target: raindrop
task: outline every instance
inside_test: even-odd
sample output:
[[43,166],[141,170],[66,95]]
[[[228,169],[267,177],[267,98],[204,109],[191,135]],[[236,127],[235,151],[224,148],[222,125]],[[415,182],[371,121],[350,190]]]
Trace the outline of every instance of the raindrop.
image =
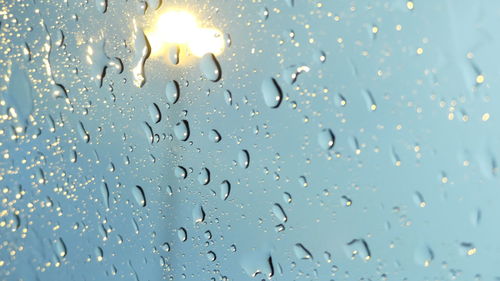
[[198,182],[203,185],[207,185],[210,181],[210,172],[207,168],[203,168],[200,172],[198,176]]
[[205,213],[203,207],[200,205],[193,207],[192,214],[193,221],[196,225],[196,223],[200,223],[204,221],[205,219]]
[[182,227],[177,230],[177,235],[180,241],[183,242],[187,240],[187,232],[185,228]]
[[181,141],[186,141],[189,137],[190,133],[188,121],[186,120],[182,120],[182,121],[176,124],[174,128],[174,133],[177,139]]
[[178,45],[173,45],[169,47],[168,54],[169,60],[173,65],[177,65],[179,62],[179,57],[180,49]]
[[250,156],[247,150],[241,150],[238,155],[238,162],[240,166],[240,167],[245,168],[245,169],[249,167],[250,161]]
[[280,105],[282,98],[282,91],[280,87],[274,78],[268,78],[263,81],[261,85],[261,90],[263,95],[264,101],[267,106],[271,108],[276,108]]
[[293,249],[296,257],[299,259],[313,259],[313,257],[309,250],[304,247],[301,243],[296,243],[298,244],[295,244]]
[[108,6],[107,0],[95,0],[97,10],[101,13],[105,13],[107,9],[107,4]]
[[132,194],[137,203],[141,206],[144,207],[146,206],[146,200],[144,191],[142,187],[138,185],[136,185],[132,190]]
[[213,129],[214,130],[211,130],[208,134],[209,139],[213,142],[216,143],[220,142],[221,138],[221,136],[217,130]]
[[220,196],[222,200],[226,200],[228,197],[230,193],[231,189],[231,185],[228,180],[224,180],[220,185]]
[[221,77],[221,70],[220,65],[218,61],[214,55],[210,53],[207,53],[201,58],[200,63],[200,69],[202,73],[205,78],[214,82],[217,82]]
[[184,167],[180,166],[178,166],[174,169],[174,173],[177,178],[184,179],[187,177],[187,171]]
[[275,217],[281,222],[287,222],[288,219],[283,209],[279,204],[275,203],[273,206],[272,211]]
[[65,242],[61,239],[63,238],[60,238],[56,240],[54,245],[55,249],[56,252],[59,257],[65,257],[67,254],[67,248]]
[[318,134],[318,138],[317,138],[319,146],[323,149],[325,150],[329,150],[330,149],[334,146],[335,142],[335,136],[331,130],[329,129],[324,129]]
[[434,258],[434,254],[432,250],[429,246],[424,244],[421,244],[415,248],[414,256],[414,260],[416,264],[422,266],[427,267],[430,265]]
[[154,103],[149,106],[149,112],[151,120],[155,123],[159,123],[161,120],[161,112],[157,104],[155,103]]
[[165,89],[166,99],[167,97],[168,102],[174,104],[179,100],[180,94],[179,85],[177,81],[173,80],[167,83]]

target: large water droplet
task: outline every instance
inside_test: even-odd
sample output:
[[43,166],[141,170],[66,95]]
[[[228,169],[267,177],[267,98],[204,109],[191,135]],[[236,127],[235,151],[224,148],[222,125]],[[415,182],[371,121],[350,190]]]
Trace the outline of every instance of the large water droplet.
[[220,65],[216,58],[213,54],[209,53],[207,53],[201,58],[200,63],[200,69],[204,77],[214,82],[217,82],[221,77],[221,70]]
[[144,67],[146,60],[150,55],[151,49],[150,45],[144,33],[137,25],[134,20],[135,33],[134,34],[134,45],[135,53],[133,61],[133,67],[132,71],[134,83],[137,87],[142,87],[146,81]]
[[301,243],[296,243],[298,244],[295,244],[293,249],[296,257],[299,259],[313,259],[313,257],[309,250],[304,247]]
[[280,205],[276,203],[276,204],[273,205],[272,211],[276,218],[281,222],[286,222],[288,219],[283,209]]
[[198,182],[203,185],[207,185],[210,181],[210,172],[207,168],[203,168],[200,172],[198,176]]
[[180,96],[180,94],[179,85],[177,81],[173,80],[168,82],[165,88],[165,92],[167,100],[171,103],[174,104],[177,102]]
[[190,133],[188,121],[186,120],[182,120],[182,121],[176,124],[174,128],[174,133],[177,139],[181,141],[186,141],[189,137]]
[[263,95],[264,101],[267,106],[271,108],[277,108],[280,104],[282,100],[282,91],[280,87],[274,78],[267,78],[262,82],[261,86],[261,90]]
[[177,230],[177,235],[180,241],[183,242],[187,240],[187,232],[185,228],[182,227]]
[[231,188],[231,184],[226,180],[224,180],[220,185],[220,196],[222,200],[226,200],[228,197],[230,193]]
[[193,222],[196,224],[196,223],[200,223],[204,221],[205,217],[205,213],[203,207],[200,205],[196,206],[195,206],[192,211]]
[[241,150],[238,155],[238,162],[240,166],[240,167],[245,168],[245,169],[249,167],[250,161],[250,156],[247,150]]
[[137,203],[141,206],[144,207],[146,206],[146,199],[144,191],[142,187],[138,185],[137,185],[133,188],[132,189],[132,194]]
[[335,136],[331,130],[329,129],[323,129],[318,135],[318,143],[321,148],[325,150],[329,150],[330,149],[334,146],[335,142]]

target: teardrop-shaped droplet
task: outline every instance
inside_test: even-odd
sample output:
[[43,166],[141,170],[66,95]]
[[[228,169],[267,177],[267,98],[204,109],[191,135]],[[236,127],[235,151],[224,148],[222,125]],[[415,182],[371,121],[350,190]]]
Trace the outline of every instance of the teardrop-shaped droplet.
[[85,128],[83,123],[81,122],[79,122],[78,131],[81,138],[81,139],[87,143],[91,142],[90,141],[90,136],[86,129]]
[[214,82],[217,82],[221,77],[221,70],[220,65],[218,61],[215,56],[211,53],[207,53],[201,58],[200,63],[200,69],[204,77]]
[[59,257],[65,257],[67,254],[67,248],[65,242],[61,239],[63,238],[60,238],[56,240],[54,246],[55,251]]
[[293,248],[296,257],[299,259],[313,259],[313,257],[309,250],[304,247],[301,243],[297,243],[296,245],[295,243],[294,250]]
[[180,49],[178,45],[173,45],[169,47],[168,52],[168,57],[171,63],[175,65],[176,65],[179,63],[179,59]]
[[238,162],[240,166],[240,167],[245,168],[245,169],[249,167],[250,161],[250,156],[247,150],[241,150],[238,155]]
[[432,250],[429,246],[424,244],[420,244],[415,248],[414,255],[414,260],[416,264],[422,266],[427,267],[430,265],[434,258],[434,254]]
[[174,169],[174,173],[177,178],[184,179],[187,177],[187,171],[184,167],[180,166],[178,166]]
[[226,104],[230,106],[232,105],[232,100],[233,100],[231,91],[227,90],[225,90],[224,93],[224,99]]
[[286,222],[288,219],[283,209],[280,204],[275,203],[273,206],[272,211],[276,218],[281,222]]
[[109,190],[108,186],[106,182],[103,182],[100,189],[104,204],[106,208],[109,208]]
[[217,130],[213,129],[214,130],[211,130],[208,134],[209,139],[213,142],[216,143],[220,142],[221,138],[221,136]]
[[207,168],[203,168],[200,172],[198,176],[198,182],[203,185],[207,185],[210,181],[210,172]]
[[164,252],[169,252],[171,248],[169,243],[167,242],[163,243],[161,246],[162,250],[166,251]]
[[167,100],[171,103],[174,104],[179,100],[180,94],[179,85],[177,81],[173,80],[168,82],[165,88],[165,92]]
[[161,112],[159,106],[155,103],[154,103],[149,106],[149,112],[151,120],[155,123],[159,123],[161,120]]
[[335,142],[335,136],[331,130],[329,129],[323,129],[318,135],[318,143],[321,148],[325,150],[329,150],[330,149],[334,146]]
[[140,206],[145,207],[146,205],[146,199],[144,191],[142,187],[137,185],[132,189],[132,191],[133,197]]
[[177,230],[177,234],[180,241],[183,242],[187,240],[187,232],[185,228],[183,227],[182,227]]
[[204,221],[205,219],[205,213],[203,207],[200,205],[196,206],[195,206],[192,211],[193,222],[196,224],[196,223],[200,223]]
[[220,185],[220,197],[222,200],[226,200],[228,197],[230,193],[231,189],[231,185],[228,180],[224,180]]
[[152,128],[147,122],[143,122],[142,124],[142,128],[144,132],[144,134],[146,138],[148,143],[153,144],[154,140],[154,133]]
[[263,95],[264,101],[267,106],[271,108],[277,108],[280,104],[282,100],[282,91],[280,87],[274,78],[267,78],[262,82],[261,86],[261,90]]
[[107,4],[108,6],[107,0],[95,0],[97,10],[101,13],[105,13],[107,9]]
[[177,139],[181,141],[186,141],[189,137],[190,133],[188,121],[186,120],[182,120],[182,121],[176,124],[174,128],[174,133]]

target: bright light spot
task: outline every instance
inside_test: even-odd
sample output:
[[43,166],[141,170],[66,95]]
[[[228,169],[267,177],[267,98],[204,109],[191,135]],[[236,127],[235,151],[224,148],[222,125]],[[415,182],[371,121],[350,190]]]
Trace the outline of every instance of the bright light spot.
[[207,53],[212,53],[217,56],[223,52],[225,45],[223,35],[218,29],[206,28],[199,26],[194,16],[185,11],[168,11],[160,16],[152,29],[147,34],[152,51],[151,56],[165,55],[168,46],[176,45],[180,47],[184,47],[192,54],[200,58]]

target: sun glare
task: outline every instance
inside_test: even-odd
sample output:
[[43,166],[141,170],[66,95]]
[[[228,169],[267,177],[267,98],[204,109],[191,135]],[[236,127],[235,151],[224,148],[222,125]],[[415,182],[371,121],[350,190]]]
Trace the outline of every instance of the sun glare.
[[201,57],[207,53],[212,53],[217,56],[222,53],[225,46],[222,32],[216,29],[206,28],[199,26],[194,16],[186,11],[168,11],[160,15],[156,23],[153,27],[147,34],[152,51],[151,56],[160,56],[165,54],[169,45],[176,45],[187,48],[190,54]]

